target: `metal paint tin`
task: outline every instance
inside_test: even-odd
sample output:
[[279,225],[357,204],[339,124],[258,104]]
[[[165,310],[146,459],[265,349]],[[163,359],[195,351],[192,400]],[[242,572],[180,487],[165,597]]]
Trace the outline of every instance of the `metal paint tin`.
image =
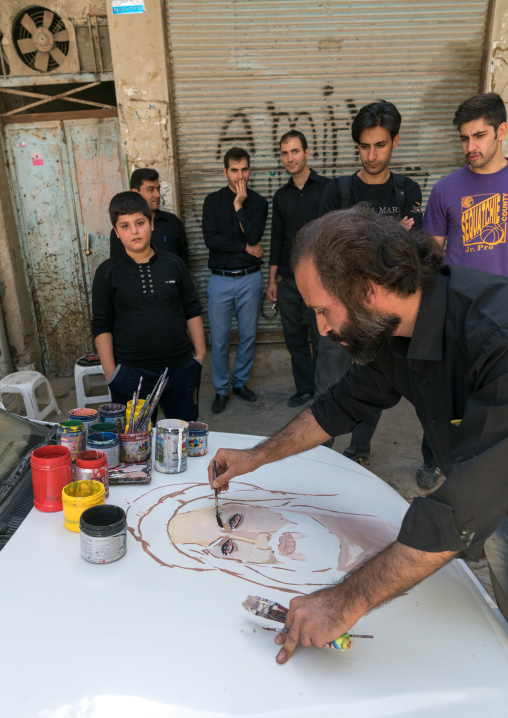
[[117,467],[120,462],[119,451],[119,445],[120,443],[118,434],[111,432],[93,432],[88,435],[87,440],[87,449],[94,449],[102,451],[105,453],[109,469]]
[[109,498],[109,473],[106,455],[103,451],[92,449],[78,453],[76,458],[75,473],[75,480],[94,480],[99,481],[104,485],[106,498]]
[[97,422],[90,425],[89,429],[89,433],[106,432],[118,433],[118,429],[116,425],[112,422]]
[[71,420],[69,421],[62,422],[58,425],[57,432],[57,443],[68,448],[71,454],[72,462],[74,462],[78,453],[86,449],[86,432],[82,421]]
[[115,423],[120,434],[125,431],[126,423],[126,405],[115,403],[107,403],[99,406],[99,412],[100,422],[109,421]]
[[119,434],[120,444],[120,458],[121,462],[130,463],[138,463],[146,460],[150,453],[150,446],[149,431],[148,429],[144,431],[131,434]]
[[88,408],[78,408],[69,410],[68,416],[69,420],[81,421],[84,425],[85,430],[87,435],[89,431],[90,425],[97,421],[98,417],[98,413],[96,410]]
[[115,561],[124,556],[126,552],[126,540],[127,536],[126,515],[122,508],[112,505],[102,505],[93,507],[83,512],[80,518],[80,535],[81,555],[84,560],[93,563],[109,563]]
[[179,473],[185,471],[187,467],[188,423],[182,420],[174,419],[165,419],[158,422],[156,432],[155,461],[155,468],[162,473]]
[[207,454],[207,449],[208,435],[209,433],[207,424],[202,422],[189,422],[188,455],[189,457],[202,456]]

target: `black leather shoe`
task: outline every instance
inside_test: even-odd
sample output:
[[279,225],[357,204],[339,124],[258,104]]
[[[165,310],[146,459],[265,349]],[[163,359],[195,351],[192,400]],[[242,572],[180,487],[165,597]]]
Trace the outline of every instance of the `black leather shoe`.
[[233,393],[239,396],[246,401],[253,402],[257,400],[256,394],[245,385],[241,387],[233,388]]
[[211,407],[211,412],[217,414],[222,412],[225,410],[227,402],[229,401],[229,396],[223,395],[217,393]]
[[416,479],[419,486],[423,489],[428,490],[433,488],[436,484],[441,474],[440,469],[436,466],[423,463],[425,464],[416,471]]
[[306,392],[304,393],[297,393],[290,397],[290,398],[287,402],[287,406],[292,408],[302,406],[314,397],[314,392]]

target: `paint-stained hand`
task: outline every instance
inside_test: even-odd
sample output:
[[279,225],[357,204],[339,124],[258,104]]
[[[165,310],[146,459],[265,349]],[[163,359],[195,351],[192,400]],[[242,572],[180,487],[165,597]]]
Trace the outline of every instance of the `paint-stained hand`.
[[[255,451],[247,450],[219,449],[214,458],[210,463],[208,467],[208,473],[210,485],[212,489],[217,489],[219,493],[228,490],[230,480],[237,476],[251,472],[258,468],[262,464],[255,457]],[[216,465],[216,478],[214,481],[213,472],[213,466],[214,460]]]
[[405,217],[401,220],[400,220],[399,224],[407,230],[409,231],[413,226],[414,224],[414,219],[412,218]]
[[299,596],[292,599],[290,603],[285,625],[289,632],[278,634],[274,639],[276,644],[283,645],[276,657],[276,661],[280,664],[285,663],[293,654],[298,643],[307,646],[322,648],[345,633],[353,623],[348,624],[343,615],[344,608],[341,593],[341,586],[337,585],[305,596]]

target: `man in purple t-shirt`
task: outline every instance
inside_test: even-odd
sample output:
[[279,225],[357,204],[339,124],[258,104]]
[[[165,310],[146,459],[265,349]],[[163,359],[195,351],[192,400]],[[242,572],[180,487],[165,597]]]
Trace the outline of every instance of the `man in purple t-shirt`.
[[502,98],[494,93],[485,93],[466,100],[456,111],[453,122],[458,128],[463,151],[468,161],[467,165],[438,181],[431,192],[423,221],[423,228],[444,247],[446,241],[445,263],[469,267],[508,276],[508,257],[507,236],[508,214],[508,160],[503,156],[502,143],[508,132],[506,110]]

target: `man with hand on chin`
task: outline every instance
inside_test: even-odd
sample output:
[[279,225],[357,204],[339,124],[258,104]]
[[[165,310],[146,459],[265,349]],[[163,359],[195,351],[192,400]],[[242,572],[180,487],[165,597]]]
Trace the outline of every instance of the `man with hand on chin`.
[[[97,349],[114,403],[127,404],[138,387],[139,379],[143,377],[140,398],[145,398],[153,389],[160,375],[169,367],[168,381],[159,403],[166,417],[194,421],[198,418],[201,371],[206,352],[206,348],[200,304],[189,271],[181,258],[170,252],[159,251],[150,243],[152,214],[147,202],[140,193],[130,191],[117,194],[110,203],[109,211],[112,225],[125,251],[103,262],[96,271],[92,291],[92,329]],[[194,349],[193,357],[189,336]]]
[[228,183],[220,190],[209,194],[204,201],[202,227],[205,244],[209,250],[208,268],[212,271],[208,287],[208,309],[212,347],[212,374],[216,395],[211,407],[212,413],[220,413],[225,410],[229,397],[230,345],[233,314],[238,318],[238,343],[232,380],[233,392],[249,403],[257,400],[256,394],[246,386],[253,364],[257,324],[261,308],[262,292],[262,280],[261,271],[263,249],[260,243],[265,228],[268,206],[266,199],[247,187],[250,176],[250,154],[242,148],[233,147],[224,155],[224,175]]
[[508,485],[502,467],[508,450],[508,328],[505,308],[508,302],[508,279],[463,267],[441,266],[442,254],[435,240],[422,232],[414,232],[361,204],[343,212],[332,212],[301,229],[294,243],[292,261],[297,284],[305,303],[315,311],[319,332],[341,343],[350,353],[353,365],[347,374],[276,435],[248,451],[220,449],[214,458],[217,478],[209,465],[209,482],[213,489],[225,489],[234,477],[254,471],[261,466],[320,445],[330,437],[347,433],[371,410],[392,408],[403,396],[414,405],[446,481],[430,495],[416,498],[405,515],[397,540],[348,575],[340,583],[308,595],[292,599],[286,621],[287,635],[279,634],[275,640],[282,647],[277,656],[278,663],[285,663],[299,644],[321,648],[351,628],[365,613],[404,593],[459,554],[476,560],[485,548],[499,609],[508,618]]

